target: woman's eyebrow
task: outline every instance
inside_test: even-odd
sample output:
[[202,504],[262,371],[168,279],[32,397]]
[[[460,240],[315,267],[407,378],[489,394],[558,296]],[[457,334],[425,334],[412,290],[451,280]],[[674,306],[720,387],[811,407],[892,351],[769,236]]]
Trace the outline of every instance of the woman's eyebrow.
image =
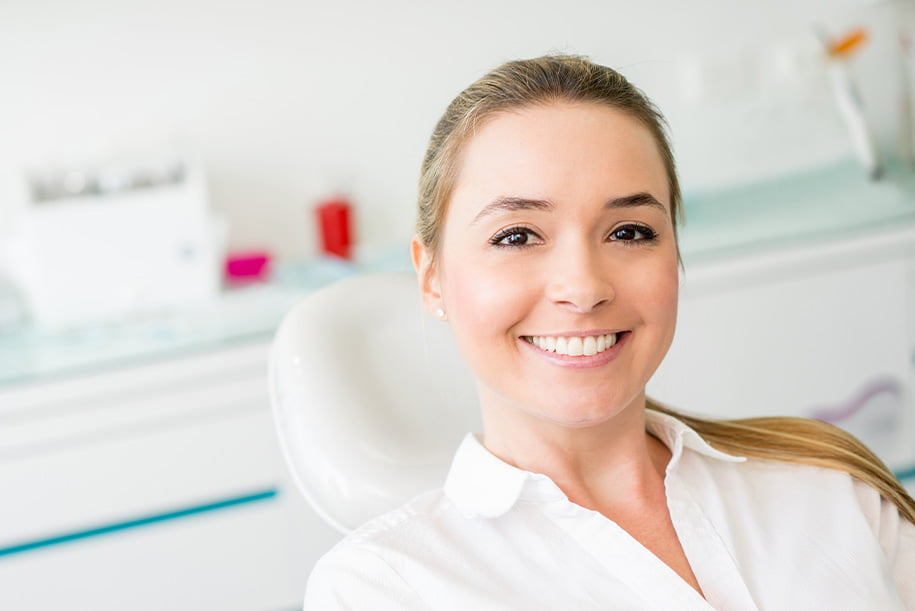
[[604,208],[625,208],[641,206],[647,206],[656,207],[666,212],[667,208],[652,195],[646,192],[638,193],[611,199],[606,202]]
[[[521,210],[534,210],[549,211],[554,208],[554,204],[549,200],[514,197],[498,197],[481,209],[471,222],[470,226],[476,223],[482,218],[500,212],[511,212]],[[645,206],[654,207],[666,212],[667,208],[652,195],[646,192],[637,193],[610,199],[604,205],[606,209]]]
[[509,212],[521,210],[536,210],[549,211],[554,208],[553,203],[547,200],[533,199],[514,197],[498,197],[482,208],[470,223],[472,225],[479,221],[483,217],[501,212]]

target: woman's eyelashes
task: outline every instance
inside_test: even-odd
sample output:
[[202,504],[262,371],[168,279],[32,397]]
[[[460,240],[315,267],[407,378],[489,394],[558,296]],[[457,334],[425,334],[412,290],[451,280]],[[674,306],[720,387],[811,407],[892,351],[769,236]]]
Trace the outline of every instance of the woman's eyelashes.
[[515,226],[509,228],[503,229],[496,233],[490,240],[490,244],[499,247],[523,247],[530,246],[543,241],[536,232],[529,228],[520,226]]
[[[489,244],[501,248],[521,248],[544,243],[543,238],[532,229],[522,226],[513,226],[499,231],[489,239]],[[654,230],[646,225],[635,223],[628,223],[616,227],[610,231],[606,239],[611,242],[620,242],[626,245],[648,245],[657,239],[658,235]]]
[[646,225],[631,223],[615,227],[608,236],[608,241],[618,241],[630,244],[647,244],[653,242],[658,236],[657,232]]

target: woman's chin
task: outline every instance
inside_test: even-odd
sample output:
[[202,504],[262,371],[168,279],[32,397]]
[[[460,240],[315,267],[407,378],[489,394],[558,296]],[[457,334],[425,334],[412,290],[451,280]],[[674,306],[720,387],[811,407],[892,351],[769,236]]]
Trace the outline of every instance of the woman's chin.
[[601,426],[611,421],[628,407],[627,403],[605,400],[598,404],[591,402],[579,405],[566,402],[538,407],[531,406],[526,411],[542,422],[570,429],[586,429]]

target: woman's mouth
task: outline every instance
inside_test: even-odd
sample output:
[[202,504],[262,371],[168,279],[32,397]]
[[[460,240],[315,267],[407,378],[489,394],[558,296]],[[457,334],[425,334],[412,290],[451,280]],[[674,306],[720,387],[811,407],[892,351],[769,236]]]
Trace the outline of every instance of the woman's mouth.
[[566,356],[592,356],[603,352],[614,346],[617,342],[621,333],[608,333],[610,334],[579,336],[521,336],[524,340],[542,350]]

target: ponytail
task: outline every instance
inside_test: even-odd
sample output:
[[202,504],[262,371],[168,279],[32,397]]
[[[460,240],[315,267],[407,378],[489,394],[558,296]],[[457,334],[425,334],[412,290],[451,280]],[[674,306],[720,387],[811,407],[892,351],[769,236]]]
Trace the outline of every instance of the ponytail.
[[915,524],[915,501],[884,463],[871,451],[853,436],[838,427],[816,420],[794,417],[762,417],[732,420],[714,420],[685,415],[668,409],[649,399],[647,408],[676,418],[693,429],[712,446],[721,451],[738,456],[825,467],[843,471],[874,488],[886,499],[894,503],[902,515]]

